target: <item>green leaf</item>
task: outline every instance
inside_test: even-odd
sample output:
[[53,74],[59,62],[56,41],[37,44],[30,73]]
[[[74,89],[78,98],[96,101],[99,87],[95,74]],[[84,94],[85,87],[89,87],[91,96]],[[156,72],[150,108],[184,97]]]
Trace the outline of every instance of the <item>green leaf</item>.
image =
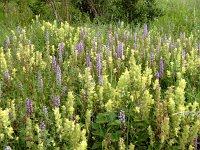
[[111,122],[107,125],[112,126],[120,126],[121,124],[122,123],[118,120],[113,121],[115,122]]
[[114,142],[118,142],[121,135],[121,130],[118,131],[114,133],[112,133],[111,137],[112,135],[112,141]]
[[100,142],[95,142],[93,146],[92,145],[92,149],[100,149],[100,148],[102,145],[102,143]]
[[116,119],[116,114],[113,112],[109,112],[105,113],[101,113],[97,115],[96,123],[100,123],[100,124],[112,122]]

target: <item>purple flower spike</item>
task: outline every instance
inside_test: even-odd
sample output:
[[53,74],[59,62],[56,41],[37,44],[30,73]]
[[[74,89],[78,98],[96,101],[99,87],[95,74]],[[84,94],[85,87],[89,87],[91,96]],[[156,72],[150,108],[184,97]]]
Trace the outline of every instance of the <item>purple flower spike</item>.
[[86,66],[90,68],[91,70],[92,68],[92,63],[90,59],[90,57],[87,53],[86,60]]
[[194,142],[195,150],[198,150],[198,137],[197,135],[194,139]]
[[46,31],[46,42],[49,43],[49,33],[50,32]]
[[125,111],[121,110],[119,116],[119,118],[120,122],[124,124],[125,122]]
[[78,51],[78,57],[80,58],[81,55],[84,49],[84,44],[82,39],[78,44],[75,49],[76,50]]
[[144,37],[145,39],[148,35],[148,27],[146,23],[144,26]]
[[26,102],[27,116],[30,117],[32,116],[33,108],[32,102],[28,97],[26,101]]
[[12,111],[9,111],[9,119],[12,120],[13,116],[13,115]]
[[43,111],[46,117],[47,115],[48,117],[48,111],[46,106],[43,106]]
[[160,77],[158,70],[156,73],[156,79],[159,79]]
[[55,106],[58,107],[60,106],[60,97],[58,96],[56,96],[55,102]]
[[5,48],[8,49],[10,44],[10,40],[8,36],[6,40]]
[[136,50],[137,46],[135,42],[133,46],[134,50]]
[[101,55],[102,54],[98,53],[97,58],[97,66],[96,69],[98,78],[101,74],[102,67],[101,60]]
[[100,75],[98,79],[99,81],[99,85],[101,85],[102,87],[103,83],[103,79],[101,75]]
[[41,72],[39,72],[38,75],[38,86],[41,93],[43,90],[43,81]]
[[62,63],[62,59],[63,59],[62,55],[64,48],[64,43],[62,41],[59,45],[59,53],[58,51],[59,57],[59,61],[58,59],[60,66]]
[[41,120],[40,123],[40,129],[43,131],[45,128],[45,124],[43,120]]
[[164,38],[165,43],[169,42],[168,41],[166,34],[165,33]]
[[171,53],[172,49],[172,42],[170,42],[169,45],[169,50]]
[[183,49],[182,54],[183,58],[187,57],[186,56],[186,51],[184,50]]
[[188,16],[186,16],[186,22],[188,22]]
[[121,42],[120,41],[118,45],[117,58],[121,58],[122,60],[123,52],[123,43]]
[[3,150],[12,150],[10,146],[5,146],[7,147]]
[[199,56],[200,54],[200,43],[198,46]]
[[18,34],[21,34],[21,30],[20,26],[17,26],[17,30]]
[[52,67],[55,73],[58,71],[56,71],[57,69],[56,59],[54,55],[52,58]]
[[10,80],[10,76],[8,70],[5,72],[5,76],[6,80]]
[[102,51],[102,45],[100,43],[98,46],[98,52],[101,53]]
[[22,82],[20,82],[19,85],[19,89],[22,93],[23,87]]
[[107,46],[107,55],[110,56],[110,45],[111,45],[110,41],[108,41]]
[[180,37],[181,41],[183,37],[183,33],[181,32],[180,32]]
[[57,85],[61,85],[61,70],[59,65],[57,65]]
[[164,74],[164,63],[162,59],[160,59],[160,69],[159,74],[160,78],[162,78]]
[[154,53],[152,51],[150,54],[150,61],[151,65],[153,65],[154,59]]

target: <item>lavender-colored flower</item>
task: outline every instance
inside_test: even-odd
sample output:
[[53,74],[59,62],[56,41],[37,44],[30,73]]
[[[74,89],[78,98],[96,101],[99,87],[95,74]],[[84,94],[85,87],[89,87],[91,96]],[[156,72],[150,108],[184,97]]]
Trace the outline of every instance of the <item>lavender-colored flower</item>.
[[186,22],[188,22],[188,16],[186,16]]
[[67,90],[67,86],[63,86],[62,90],[61,95],[64,95],[65,94]]
[[123,52],[123,43],[121,42],[119,42],[118,47],[117,54],[117,58],[121,58],[122,60]]
[[181,32],[180,32],[180,37],[181,41],[183,37],[183,33]]
[[152,51],[150,54],[150,61],[151,65],[153,65],[154,59],[154,53]]
[[38,75],[38,86],[41,93],[43,90],[43,81],[41,72],[39,72]]
[[6,39],[5,48],[8,49],[10,44],[10,40],[8,36]]
[[197,135],[194,139],[194,144],[195,150],[198,150],[198,137]]
[[198,44],[198,49],[200,55],[200,44]]
[[56,59],[54,55],[52,58],[52,67],[55,73],[58,71],[56,71],[57,69]]
[[186,56],[186,51],[184,50],[183,49],[182,54],[183,58],[187,57]]
[[46,117],[47,115],[48,117],[48,110],[46,106],[43,106],[43,111]]
[[46,126],[44,121],[42,119],[40,122],[40,129],[43,131],[44,130]]
[[31,44],[31,40],[29,39],[28,38],[27,44],[30,45]]
[[158,54],[159,50],[159,46],[157,44],[156,46],[156,54]]
[[25,30],[23,29],[21,29],[21,34],[25,34]]
[[126,117],[125,116],[125,111],[121,110],[119,116],[119,118],[120,122],[124,124],[125,122]]
[[177,48],[177,42],[174,42],[174,47]]
[[107,43],[107,47],[106,45],[107,49],[107,56],[110,56],[110,46],[111,44],[109,40]]
[[98,46],[98,52],[101,53],[102,51],[102,45],[100,43]]
[[21,30],[20,26],[17,26],[17,30],[18,34],[21,34]]
[[19,85],[19,89],[22,93],[23,87],[22,82],[20,82]]
[[159,74],[160,78],[162,78],[164,74],[164,63],[162,59],[160,59],[160,69]]
[[137,46],[135,42],[133,45],[133,49],[136,50]]
[[98,53],[97,58],[97,66],[96,69],[98,78],[101,74],[102,67],[101,60],[101,55],[102,54]]
[[32,102],[28,97],[26,100],[26,106],[27,112],[27,116],[31,117],[32,116],[33,108]]
[[13,115],[12,111],[9,111],[9,119],[12,120],[13,116]]
[[156,76],[155,74],[157,80],[158,79],[160,78],[160,75],[158,71],[156,71]]
[[99,86],[100,84],[102,87],[103,83],[103,78],[101,74],[98,78],[99,82]]
[[61,85],[61,70],[59,65],[57,65],[57,85]]
[[56,96],[55,101],[55,106],[58,107],[60,106],[60,97],[58,96]]
[[62,41],[59,45],[59,49],[58,53],[59,55],[59,59],[58,59],[60,66],[62,63],[62,59],[63,59],[62,55],[64,48],[64,43]]
[[76,50],[78,51],[78,57],[80,57],[84,49],[84,44],[82,39],[78,44],[75,49]]
[[147,24],[144,24],[144,37],[145,39],[148,35],[148,28]]
[[90,68],[91,70],[92,68],[92,64],[90,58],[90,57],[87,53],[86,60],[86,66]]
[[46,42],[49,43],[49,33],[50,32],[46,31]]
[[10,146],[5,146],[7,147],[3,150],[12,150]]
[[165,33],[164,38],[165,43],[169,42],[168,41],[166,34]]
[[172,42],[170,42],[169,45],[169,50],[171,53],[172,49]]
[[8,70],[5,72],[5,76],[6,80],[10,80],[10,76]]

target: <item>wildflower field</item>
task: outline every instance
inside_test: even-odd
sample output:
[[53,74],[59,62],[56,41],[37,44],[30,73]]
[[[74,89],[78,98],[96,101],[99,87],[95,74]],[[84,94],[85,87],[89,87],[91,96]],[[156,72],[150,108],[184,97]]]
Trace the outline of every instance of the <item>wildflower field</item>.
[[146,23],[142,29],[133,29],[121,22],[115,25],[104,25],[96,26],[92,25],[72,26],[65,22],[58,26],[56,22],[51,23],[35,19],[30,26],[23,28],[19,27],[11,31],[4,44],[0,49],[0,149],[18,149],[43,150],[47,149],[58,150],[83,150],[87,149],[138,150],[168,149],[173,150],[190,150],[197,149],[199,143],[198,140],[200,121],[200,31],[190,32],[181,32],[178,36],[171,33],[163,33],[162,28],[153,28],[149,29]]

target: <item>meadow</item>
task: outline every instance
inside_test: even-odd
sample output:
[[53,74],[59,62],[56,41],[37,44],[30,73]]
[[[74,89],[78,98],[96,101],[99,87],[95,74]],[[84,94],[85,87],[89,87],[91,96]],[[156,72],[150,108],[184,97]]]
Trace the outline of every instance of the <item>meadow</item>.
[[[155,19],[147,24],[137,26],[120,21],[112,24],[100,24],[84,23],[76,25],[72,25],[67,22],[59,23],[41,20],[38,16],[28,25],[23,27],[19,26],[8,29],[2,24],[2,36],[0,42],[0,149],[11,150],[19,149],[42,150],[48,149],[57,150],[83,150],[87,149],[134,150],[158,150],[182,150],[186,149],[193,150],[199,149],[200,103],[200,12],[198,5],[194,9],[194,4],[198,4],[198,1],[180,3],[178,0],[176,6],[169,1],[160,5],[166,12],[164,16]],[[176,8],[168,10],[169,6]]]

